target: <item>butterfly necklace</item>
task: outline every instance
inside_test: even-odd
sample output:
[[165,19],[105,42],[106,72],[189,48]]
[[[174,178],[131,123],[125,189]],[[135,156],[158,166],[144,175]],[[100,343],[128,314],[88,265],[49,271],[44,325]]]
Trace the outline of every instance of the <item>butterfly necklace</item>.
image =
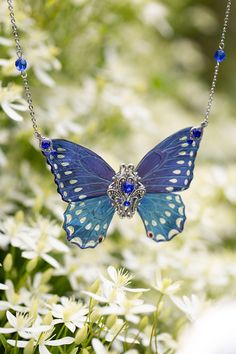
[[58,192],[68,205],[64,215],[64,222],[63,227],[67,234],[67,239],[82,248],[93,248],[105,239],[109,225],[115,212],[122,218],[126,217],[131,218],[137,210],[145,226],[147,236],[157,242],[170,240],[183,230],[186,219],[185,212],[185,207],[181,198],[176,192],[182,191],[188,188],[192,180],[195,160],[204,131],[208,124],[210,112],[212,105],[220,64],[226,57],[224,49],[225,39],[231,7],[231,0],[227,1],[223,28],[218,48],[214,56],[216,63],[211,88],[204,119],[198,127],[189,127],[181,130],[168,137],[146,154],[136,168],[133,164],[121,164],[120,169],[117,173],[98,155],[85,147],[63,139],[51,139],[43,137],[39,131],[26,69],[28,64],[24,57],[14,13],[13,0],[7,0],[16,49],[17,58],[15,65],[22,78],[27,102],[35,136],[38,140],[40,148],[53,173]]

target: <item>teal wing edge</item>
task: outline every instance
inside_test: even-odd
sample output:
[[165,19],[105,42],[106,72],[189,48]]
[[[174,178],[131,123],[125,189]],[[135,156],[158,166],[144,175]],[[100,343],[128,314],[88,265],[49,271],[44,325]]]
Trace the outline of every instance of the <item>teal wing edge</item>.
[[140,215],[145,226],[147,236],[157,242],[168,241],[172,239],[175,236],[183,231],[184,225],[186,220],[185,211],[185,207],[181,197],[177,194],[171,193],[158,193],[153,194],[151,193],[147,193],[140,202],[138,209]]
[[82,249],[89,248],[94,248],[106,238],[107,232],[109,226],[115,211],[108,196],[101,196],[88,199],[83,201],[77,202],[70,202],[64,214],[64,222],[63,227],[67,234],[67,240],[77,245]]

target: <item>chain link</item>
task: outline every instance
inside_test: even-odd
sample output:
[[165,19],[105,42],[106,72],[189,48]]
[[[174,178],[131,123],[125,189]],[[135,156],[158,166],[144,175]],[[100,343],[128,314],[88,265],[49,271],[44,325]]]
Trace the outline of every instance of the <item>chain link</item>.
[[[218,76],[220,64],[220,62],[218,62],[215,66],[212,83],[211,85],[210,92],[208,100],[207,107],[205,112],[204,119],[201,123],[201,125],[204,129],[209,123],[209,117],[211,110],[214,96],[215,92],[216,84]],[[225,38],[228,26],[230,12],[232,3],[231,0],[228,0],[227,2],[224,20],[223,30],[222,31],[220,43],[218,48],[223,51],[225,46]]]
[[[37,120],[36,115],[34,109],[32,98],[32,95],[29,84],[27,72],[26,71],[22,71],[21,73],[21,77],[23,81],[23,83],[25,94],[26,100],[28,104],[28,107],[32,124],[34,131],[35,137],[40,141],[42,140],[42,136],[39,131],[37,124]],[[13,0],[6,0],[8,5],[9,12],[12,29],[12,32],[14,37],[16,49],[16,53],[19,59],[23,57],[23,51],[21,46],[20,41],[18,30],[16,23],[14,10],[13,5]]]

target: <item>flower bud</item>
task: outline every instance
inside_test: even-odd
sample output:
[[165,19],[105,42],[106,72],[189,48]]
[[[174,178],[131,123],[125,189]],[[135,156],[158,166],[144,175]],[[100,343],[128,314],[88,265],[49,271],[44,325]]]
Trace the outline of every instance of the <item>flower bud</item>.
[[82,348],[81,354],[90,354],[88,350],[85,348],[83,350]]
[[24,354],[32,354],[34,350],[34,340],[32,337],[25,347],[23,351]]
[[84,327],[83,327],[79,329],[78,330],[76,334],[74,342],[78,345],[79,344],[80,344],[87,338],[88,334],[88,325],[86,324],[85,323]]
[[117,316],[113,314],[114,315],[109,315],[106,321],[106,325],[109,329],[110,328],[116,323],[117,317]]
[[37,256],[36,258],[32,259],[27,263],[26,268],[27,272],[30,273],[32,272],[37,265],[38,261],[38,260]]
[[44,325],[50,325],[53,319],[52,314],[50,311],[44,316],[42,323]]
[[147,327],[148,323],[148,317],[146,316],[144,316],[141,320],[139,324],[139,330],[142,331]]
[[101,316],[100,312],[98,308],[95,308],[90,315],[90,322],[93,323],[97,321]]
[[99,279],[98,279],[90,286],[89,291],[93,293],[97,293],[98,289],[99,291],[100,283]]
[[13,259],[11,254],[9,253],[8,253],[5,258],[3,262],[3,267],[5,272],[9,272],[11,270],[13,263]]

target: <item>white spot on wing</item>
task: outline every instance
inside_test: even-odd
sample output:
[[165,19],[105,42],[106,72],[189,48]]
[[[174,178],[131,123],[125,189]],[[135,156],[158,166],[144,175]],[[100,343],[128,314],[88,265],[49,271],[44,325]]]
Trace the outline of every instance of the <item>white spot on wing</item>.
[[181,226],[181,224],[183,220],[183,218],[177,218],[176,220],[176,224],[179,229]]
[[76,192],[80,192],[83,188],[78,187],[73,190]]
[[65,152],[66,150],[64,148],[58,147],[57,150],[59,152]]
[[86,195],[81,195],[80,194],[79,199],[84,199],[88,196]]
[[103,229],[107,229],[108,226],[106,222],[103,226]]
[[69,163],[67,162],[63,162],[60,164],[64,167],[69,166]]
[[77,180],[70,180],[70,184],[73,184],[77,183]]
[[165,215],[168,217],[172,216],[171,215],[171,212],[167,211],[165,211]]
[[166,190],[170,192],[173,191],[174,188],[172,187],[166,187]]
[[66,222],[68,223],[72,220],[72,216],[70,214],[66,214]]
[[177,179],[173,178],[173,179],[168,180],[172,183],[177,183]]
[[152,224],[154,227],[157,226],[157,222],[154,220],[152,220]]
[[181,174],[181,170],[177,169],[179,170],[174,170],[173,173],[178,175]]
[[173,209],[175,208],[175,204],[171,203],[169,203],[168,206]]
[[168,233],[168,237],[170,238],[179,233],[179,231],[175,229],[174,229],[170,230],[170,232]]
[[167,221],[163,218],[160,218],[160,222],[161,224],[165,224],[166,222]]
[[59,154],[58,153],[57,158],[62,159],[66,156],[65,155]]
[[94,229],[95,231],[99,231],[100,227],[100,226],[101,225],[97,224]]
[[182,206],[178,208],[178,211],[180,215],[184,215],[184,207]]
[[72,226],[68,226],[67,229],[69,233],[69,235],[72,235],[74,232],[74,227]]
[[80,220],[80,223],[84,223],[86,221],[86,217],[82,217]]
[[72,171],[65,171],[64,174],[67,175],[72,174]]
[[80,215],[82,212],[82,210],[80,209],[78,211],[77,209],[75,213],[77,214],[75,215]]
[[179,139],[181,141],[187,140],[187,136],[184,136]]
[[183,160],[176,161],[178,162],[176,163],[181,165],[185,163],[185,161],[184,160]]
[[86,225],[85,228],[86,230],[90,230],[92,226],[92,223],[90,223]]

